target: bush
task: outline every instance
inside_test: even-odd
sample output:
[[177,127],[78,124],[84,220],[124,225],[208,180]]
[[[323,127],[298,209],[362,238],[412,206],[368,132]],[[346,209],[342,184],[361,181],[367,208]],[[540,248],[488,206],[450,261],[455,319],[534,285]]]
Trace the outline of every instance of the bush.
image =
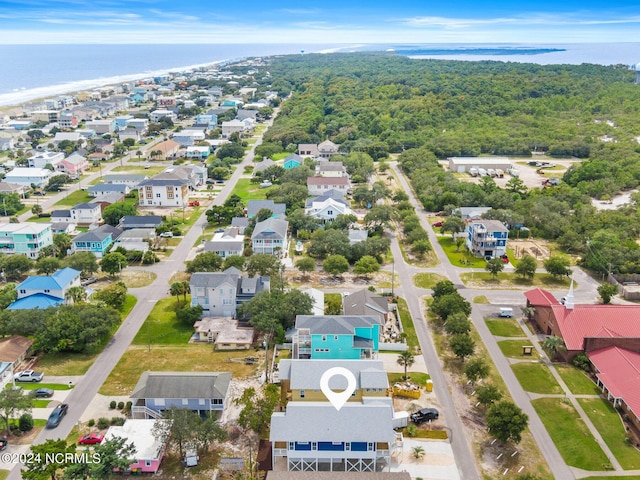
[[586,372],[590,372],[591,370],[591,363],[587,355],[582,353],[575,356],[571,363],[577,368],[582,370]]
[[118,403],[114,400],[110,402],[109,407],[111,409],[115,409],[117,404]]
[[120,411],[121,410],[124,408],[125,403],[123,401],[119,401],[117,407]]
[[126,402],[125,410],[130,411],[132,407],[132,403],[133,402],[130,401]]
[[90,419],[87,423],[87,424],[89,427],[93,427],[95,425],[95,421],[94,419]]
[[105,417],[100,417],[98,420],[97,425],[98,429],[102,430],[107,429],[110,425],[110,420]]
[[417,435],[418,429],[416,425],[412,423],[406,426],[405,429],[404,433],[409,437],[414,437]]
[[19,418],[19,429],[20,431],[25,432],[30,431],[33,427],[34,424],[32,415],[27,413],[23,413]]
[[110,421],[110,424],[114,426],[122,426],[125,422],[126,419],[122,417],[112,417]]

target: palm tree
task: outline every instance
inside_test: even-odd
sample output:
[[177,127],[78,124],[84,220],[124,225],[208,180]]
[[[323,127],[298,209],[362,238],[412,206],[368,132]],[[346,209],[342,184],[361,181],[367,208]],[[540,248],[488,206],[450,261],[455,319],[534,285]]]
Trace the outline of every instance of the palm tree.
[[414,364],[415,360],[414,356],[411,352],[407,350],[402,352],[398,357],[397,362],[400,365],[404,367],[404,377],[405,381],[408,378],[407,373],[407,369]]
[[412,448],[412,455],[415,459],[420,460],[424,457],[426,452],[425,452],[424,448],[420,446],[417,446]]
[[73,286],[75,287],[70,287],[67,291],[65,295],[65,300],[71,300],[75,304],[84,302],[86,299],[86,291],[84,287],[80,286]]
[[564,342],[561,337],[554,336],[550,336],[545,339],[543,343],[543,348],[548,354],[551,360],[553,359],[559,351],[566,351],[566,347]]
[[175,282],[170,285],[170,295],[175,296],[179,303],[179,296],[183,293],[183,289],[182,282]]
[[189,281],[184,281],[180,282],[182,289],[182,294],[184,298],[185,303],[186,301],[186,297],[189,292],[190,294],[190,285]]

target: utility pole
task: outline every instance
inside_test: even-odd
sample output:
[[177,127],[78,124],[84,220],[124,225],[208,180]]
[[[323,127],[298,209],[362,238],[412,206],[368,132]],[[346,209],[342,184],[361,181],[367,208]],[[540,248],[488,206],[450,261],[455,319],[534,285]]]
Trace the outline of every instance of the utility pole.
[[395,261],[393,261],[392,266],[392,270],[391,289],[391,294],[392,298],[394,296],[394,292],[395,268]]

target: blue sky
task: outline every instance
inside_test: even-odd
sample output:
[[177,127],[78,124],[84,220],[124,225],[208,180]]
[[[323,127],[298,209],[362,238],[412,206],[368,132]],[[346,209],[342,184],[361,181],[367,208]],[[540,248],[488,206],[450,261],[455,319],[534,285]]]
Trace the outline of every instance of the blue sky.
[[428,43],[503,42],[546,43],[639,41],[640,37],[640,2],[568,1],[499,0],[491,1],[379,1],[265,1],[243,0],[232,2],[205,0],[170,1],[159,0],[0,0],[0,40],[3,44],[80,43],[347,43]]

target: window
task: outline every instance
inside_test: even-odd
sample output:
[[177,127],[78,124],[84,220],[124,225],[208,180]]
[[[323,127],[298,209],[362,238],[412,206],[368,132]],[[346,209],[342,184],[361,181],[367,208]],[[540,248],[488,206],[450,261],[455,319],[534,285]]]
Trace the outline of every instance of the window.
[[156,193],[156,198],[161,198],[161,194],[160,193]]
[[26,290],[22,290],[24,289],[20,290],[21,295],[22,294],[25,294],[26,292]]
[[333,215],[333,211],[332,210],[328,210],[327,213],[327,215]]
[[305,398],[305,390],[300,390],[300,398]]
[[338,335],[334,335],[334,340],[338,341],[336,340],[338,340]]
[[152,200],[148,200],[148,205],[153,205],[153,201]]
[[322,337],[322,341],[326,341],[327,339],[326,335],[323,335]]
[[165,399],[163,398],[158,398],[157,400],[156,398],[154,402],[156,406],[165,406]]
[[198,401],[199,405],[204,406],[205,404],[205,399],[199,399]]

